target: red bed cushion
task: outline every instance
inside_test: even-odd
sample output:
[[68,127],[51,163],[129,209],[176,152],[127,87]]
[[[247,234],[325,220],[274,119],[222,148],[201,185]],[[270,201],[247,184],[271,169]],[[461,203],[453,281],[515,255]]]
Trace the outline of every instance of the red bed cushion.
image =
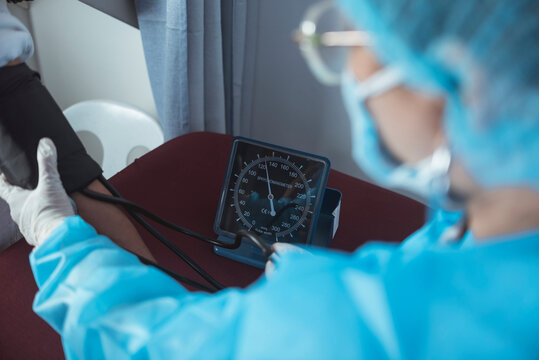
[[[180,225],[214,238],[213,225],[232,138],[231,136],[203,132],[185,135],[172,140],[139,159],[111,179],[114,186],[127,198]],[[25,242],[21,241],[0,253],[0,359],[62,359],[63,355],[59,336],[30,309],[37,289],[29,266],[28,255],[31,249]],[[332,169],[327,186],[340,190],[343,195],[339,228],[330,247],[347,251],[352,251],[369,239],[398,242],[421,226],[424,219],[424,207],[417,202],[336,171]],[[246,286],[260,276],[261,270],[215,255],[212,246],[156,225],[158,229],[218,280],[228,286]],[[139,231],[159,263],[181,274],[199,279],[194,272],[163,245],[153,238],[137,224]]]

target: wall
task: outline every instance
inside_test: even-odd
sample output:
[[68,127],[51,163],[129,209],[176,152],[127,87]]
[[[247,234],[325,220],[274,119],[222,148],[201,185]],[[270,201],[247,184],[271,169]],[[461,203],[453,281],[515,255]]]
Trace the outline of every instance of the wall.
[[[327,156],[331,160],[333,168],[357,177],[365,177],[351,157],[350,124],[343,107],[339,88],[321,85],[311,74],[296,45],[291,41],[291,33],[298,26],[306,8],[317,0],[259,0],[255,29],[246,29],[255,33],[256,41],[247,45],[246,52],[255,55],[254,79],[251,97],[249,116],[243,119],[248,125],[242,127],[242,135]],[[105,98],[129,103],[142,109],[155,118],[157,117],[147,74],[139,31],[76,0],[37,0],[31,4],[30,13],[33,24],[39,65],[45,83],[62,108],[86,99]]]
[[292,40],[292,33],[298,26],[308,6],[319,0],[260,0],[258,8],[258,20],[256,24],[257,39],[246,52],[256,51],[255,78],[252,99],[251,118],[243,121],[250,121],[248,136],[309,152],[320,154],[329,157],[333,168],[358,177],[364,176],[351,157],[350,124],[342,102],[339,86],[333,87],[324,86],[315,79],[308,68],[297,46]]

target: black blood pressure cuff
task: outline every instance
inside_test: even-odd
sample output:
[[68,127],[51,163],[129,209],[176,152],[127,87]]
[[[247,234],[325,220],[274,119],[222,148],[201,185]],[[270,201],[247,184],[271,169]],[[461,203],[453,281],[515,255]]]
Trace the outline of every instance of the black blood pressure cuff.
[[13,66],[5,66],[0,68],[0,120],[4,137],[6,136],[23,151],[27,158],[32,159],[32,165],[37,170],[36,152],[40,138],[47,137],[52,139],[56,146],[58,155],[58,168],[63,185],[68,194],[77,191],[85,187],[102,174],[102,169],[87,153],[83,145],[63,114],[61,110],[47,90],[41,83],[39,74],[24,64]]

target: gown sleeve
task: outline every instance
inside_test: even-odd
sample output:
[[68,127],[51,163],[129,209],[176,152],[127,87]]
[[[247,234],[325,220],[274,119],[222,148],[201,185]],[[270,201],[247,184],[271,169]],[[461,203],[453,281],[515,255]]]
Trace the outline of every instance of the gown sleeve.
[[[369,243],[351,255],[324,250],[314,250],[310,253],[287,253],[280,256],[274,276],[261,278],[247,289],[226,289],[214,295],[189,292],[164,273],[140,263],[136,257],[117,246],[78,217],[69,217],[42,245],[31,253],[31,264],[39,289],[34,302],[34,310],[61,335],[67,359],[171,359],[181,358],[210,359],[285,359],[516,358],[536,358],[539,351],[535,337],[539,315],[536,305],[539,301],[536,277],[539,272],[539,232],[486,245],[462,248],[436,247],[422,251],[406,251],[393,244]],[[416,236],[426,236],[423,231]]]
[[[34,311],[46,321],[61,335],[67,359],[92,358],[125,359],[214,358],[343,358],[356,358],[365,354],[388,355],[385,346],[397,350],[390,334],[374,334],[370,327],[373,321],[388,321],[386,310],[378,310],[367,322],[359,321],[356,300],[348,294],[355,290],[346,285],[346,278],[354,275],[341,275],[341,266],[332,259],[313,255],[291,254],[282,257],[274,276],[268,281],[264,276],[247,290],[235,289],[225,290],[213,295],[189,292],[168,276],[155,268],[141,264],[135,256],[125,251],[103,236],[98,235],[93,228],[76,215],[69,218],[39,247],[33,251],[30,257],[32,269],[39,289],[33,304]],[[383,302],[383,290],[378,282],[367,281],[372,302],[365,300],[362,304],[370,309],[372,304]],[[388,330],[387,326],[375,330],[382,333]],[[351,256],[342,254],[337,256],[345,259]],[[309,266],[314,261],[318,264],[316,268]]]

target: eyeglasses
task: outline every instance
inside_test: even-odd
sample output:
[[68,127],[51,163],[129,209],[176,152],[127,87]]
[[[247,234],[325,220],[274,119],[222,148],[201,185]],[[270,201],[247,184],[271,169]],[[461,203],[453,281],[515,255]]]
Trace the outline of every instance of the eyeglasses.
[[327,85],[338,85],[341,81],[341,75],[347,63],[348,51],[349,47],[367,47],[372,46],[373,40],[370,34],[365,31],[354,30],[342,13],[336,8],[334,2],[326,0],[313,5],[308,8],[298,29],[293,32],[293,39],[298,45],[311,71],[320,82]]

